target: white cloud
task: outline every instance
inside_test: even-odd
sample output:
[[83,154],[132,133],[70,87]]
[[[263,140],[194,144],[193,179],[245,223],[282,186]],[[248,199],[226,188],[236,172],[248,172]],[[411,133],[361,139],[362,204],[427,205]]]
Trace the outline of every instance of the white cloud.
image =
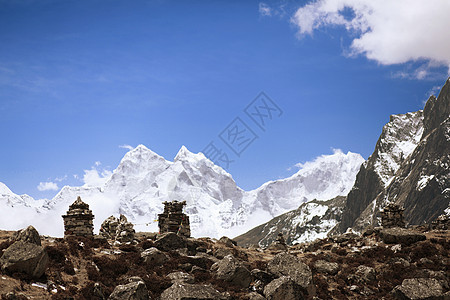
[[40,182],[37,188],[40,191],[51,191],[51,190],[55,191],[59,189],[58,185],[56,183],[52,182]]
[[271,9],[266,3],[260,2],[259,5],[259,12],[261,16],[271,16],[272,14]]
[[121,148],[129,150],[133,150],[135,148],[129,145],[125,144],[123,145],[119,145],[119,148]]
[[58,182],[61,182],[67,179],[68,177],[69,176],[65,175],[62,177],[56,177],[54,180]]
[[95,165],[89,170],[84,170],[83,180],[84,184],[84,186],[91,187],[99,187],[105,184],[107,180],[109,180],[112,175],[112,172],[108,170],[99,170],[94,166],[99,166],[101,163],[96,161]]
[[[450,8],[450,0],[435,0],[431,1],[417,0],[317,0],[298,9],[292,18],[292,22],[298,26],[299,37],[309,34],[310,35],[318,28],[330,26],[342,26],[351,33],[353,40],[350,46],[350,55],[356,55],[361,54],[384,65],[399,64],[424,60],[429,63],[412,72],[405,72],[404,77],[414,77],[418,79],[423,79],[429,75],[429,68],[445,65],[450,71],[450,40],[448,36],[448,28],[450,28],[450,19],[448,15]],[[344,9],[350,9],[354,14],[344,14]]]

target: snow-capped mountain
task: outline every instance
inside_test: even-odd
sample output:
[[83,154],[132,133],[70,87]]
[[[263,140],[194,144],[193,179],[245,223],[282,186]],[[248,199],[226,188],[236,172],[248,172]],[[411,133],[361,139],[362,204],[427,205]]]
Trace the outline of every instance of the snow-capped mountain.
[[[324,155],[311,162],[305,163],[297,173],[288,178],[269,182],[252,191],[245,191],[237,186],[231,175],[205,157],[202,153],[194,154],[183,146],[179,151],[173,161],[168,161],[141,144],[127,153],[104,185],[95,187],[90,186],[74,187],[66,186],[51,200],[46,201],[33,210],[24,204],[20,208],[8,209],[13,214],[21,209],[33,219],[10,221],[8,226],[0,219],[0,228],[14,229],[33,223],[41,233],[57,236],[63,236],[62,216],[78,195],[89,205],[95,216],[94,224],[97,231],[102,221],[111,215],[124,214],[135,226],[137,231],[157,231],[157,224],[154,220],[163,209],[162,201],[179,200],[187,200],[186,213],[190,216],[191,230],[194,236],[202,236],[219,237],[223,235],[235,236],[242,233],[281,214],[298,207],[301,204],[314,198],[325,199],[347,194],[353,184],[357,171],[364,160],[359,154],[336,151],[331,155]],[[0,202],[5,202],[2,196]]]

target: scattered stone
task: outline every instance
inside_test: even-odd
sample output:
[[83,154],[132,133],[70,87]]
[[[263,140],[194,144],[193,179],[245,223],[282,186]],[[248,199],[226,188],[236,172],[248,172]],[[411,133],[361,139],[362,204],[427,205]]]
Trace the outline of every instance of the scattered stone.
[[390,202],[384,209],[381,213],[382,223],[382,227],[385,228],[401,227],[405,227],[405,223],[403,219],[403,211],[405,210],[398,205],[391,203]]
[[323,273],[327,273],[331,275],[333,275],[337,274],[339,270],[339,266],[337,263],[329,262],[328,262],[324,260],[319,260],[315,262],[314,267],[318,272]]
[[174,272],[167,275],[168,278],[171,279],[172,283],[186,283],[193,284],[195,281],[195,277],[187,273],[178,271],[180,272]]
[[397,286],[393,290],[393,295],[398,299],[409,299],[413,300],[426,299],[438,299],[438,297],[443,297],[443,289],[440,283],[436,279],[430,278],[415,278],[411,279],[407,279],[403,280],[402,284]]
[[155,266],[164,264],[165,262],[169,260],[169,259],[165,253],[161,251],[156,248],[152,247],[152,248],[147,249],[142,252],[141,255],[144,261],[144,263],[155,265]]
[[164,206],[164,212],[158,215],[158,223],[159,229],[161,234],[171,232],[186,237],[190,237],[190,229],[189,216],[188,216],[182,212],[183,208],[186,204],[186,201],[179,202],[175,200],[171,202],[163,202]]
[[227,246],[228,247],[234,248],[232,247],[237,246],[237,242],[225,236],[224,236],[219,239],[219,242]]
[[0,265],[2,270],[12,273],[15,272],[22,272],[34,278],[38,278],[43,275],[47,267],[49,260],[48,254],[43,247],[32,243],[21,241],[17,241],[7,248],[0,259]]
[[105,298],[103,289],[99,283],[95,283],[93,289],[93,295],[100,299],[106,299],[106,296]]
[[245,288],[249,286],[252,280],[252,277],[250,272],[239,260],[235,258],[231,255],[228,255],[220,261],[216,263],[211,266],[211,271],[216,272],[216,277],[222,280],[227,281],[237,286]]
[[119,224],[119,220],[115,217],[114,216],[110,216],[101,224],[100,231],[100,235],[103,236],[109,240],[110,240],[114,241],[116,237],[117,233],[117,228]]
[[222,294],[210,285],[191,284],[185,283],[180,283],[176,282],[170,287],[164,291],[161,295],[160,300],[186,300],[190,299],[194,300],[203,300],[201,299],[210,300],[226,300],[228,297]]
[[136,280],[138,278],[133,278],[130,283],[124,285],[120,285],[116,286],[114,290],[108,299],[111,300],[148,300],[149,296],[147,288],[145,284],[142,279]]
[[94,217],[91,210],[89,209],[89,205],[83,202],[79,196],[76,201],[71,205],[70,205],[66,215],[63,215],[65,229],[64,234],[65,237],[70,236],[74,236],[93,237],[93,221]]
[[14,237],[15,241],[22,241],[35,244],[39,246],[41,246],[41,240],[40,236],[38,232],[34,227],[30,225],[25,229],[24,229],[17,231]]
[[395,244],[410,245],[419,241],[422,241],[426,239],[426,235],[406,229],[397,227],[393,228],[384,229],[380,231],[380,236],[384,243],[389,244]]
[[122,213],[118,219],[113,216],[108,217],[102,224],[100,230],[100,235],[106,238],[111,241],[116,242],[125,243],[133,241],[135,236],[135,231],[132,223],[128,221],[126,217]]
[[446,230],[450,229],[450,218],[448,215],[444,214],[443,214],[439,216],[438,216],[436,220],[432,222],[432,228],[436,230]]
[[172,232],[167,232],[159,236],[155,242],[155,246],[159,249],[163,251],[168,251],[182,248],[186,248],[186,239],[183,237]]
[[310,295],[314,295],[315,288],[312,283],[312,273],[309,267],[304,263],[297,257],[293,255],[284,252],[279,254],[278,254],[269,262],[267,267],[268,271],[277,276],[289,276],[293,280],[306,291]]
[[396,258],[395,257],[392,261],[392,264],[396,266],[400,266],[404,268],[410,267],[410,263],[405,259],[400,257]]
[[253,269],[251,272],[252,277],[256,280],[260,280],[262,282],[266,284],[273,280],[274,278],[275,277],[271,274],[265,271],[257,269]]
[[267,285],[264,289],[264,294],[267,300],[300,300],[307,299],[303,295],[301,287],[292,279],[288,276],[283,276],[279,278],[274,280]]

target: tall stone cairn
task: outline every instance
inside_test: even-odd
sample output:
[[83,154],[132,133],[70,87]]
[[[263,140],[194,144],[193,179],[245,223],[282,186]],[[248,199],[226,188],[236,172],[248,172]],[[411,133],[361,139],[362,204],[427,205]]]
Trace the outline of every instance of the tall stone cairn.
[[64,235],[65,237],[70,236],[74,236],[93,237],[93,221],[94,217],[91,210],[89,209],[89,205],[83,202],[79,196],[76,201],[71,205],[70,204],[69,209],[66,214],[61,217],[63,217],[65,230]]
[[405,227],[405,223],[403,219],[403,213],[404,209],[400,207],[400,206],[396,204],[390,203],[384,209],[381,213],[382,225],[382,227],[386,228],[399,227]]
[[186,201],[179,202],[175,200],[170,202],[163,202],[164,206],[164,212],[158,215],[158,224],[160,233],[173,232],[186,237],[190,237],[190,229],[189,216],[183,213],[183,208],[186,204]]

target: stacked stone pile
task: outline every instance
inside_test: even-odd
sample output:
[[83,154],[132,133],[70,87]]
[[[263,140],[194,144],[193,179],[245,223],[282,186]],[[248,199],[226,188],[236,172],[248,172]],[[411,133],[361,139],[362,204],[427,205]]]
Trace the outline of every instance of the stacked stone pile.
[[186,204],[186,201],[179,202],[175,200],[171,202],[163,202],[164,206],[164,212],[158,215],[159,219],[158,220],[160,233],[173,232],[186,237],[190,237],[190,230],[189,217],[182,212],[183,208]]
[[65,237],[70,236],[74,236],[93,237],[93,221],[94,217],[91,210],[89,209],[89,205],[83,202],[79,196],[76,201],[71,205],[70,205],[66,215],[63,215],[65,231],[64,234]]
[[121,214],[119,219],[113,216],[108,217],[102,224],[100,230],[100,234],[109,240],[118,241],[122,243],[131,242],[134,240],[135,232],[132,222],[128,222],[127,218]]
[[405,227],[405,223],[403,219],[403,211],[405,210],[398,205],[392,203],[387,205],[381,213],[382,223],[382,227],[386,228],[399,227]]

